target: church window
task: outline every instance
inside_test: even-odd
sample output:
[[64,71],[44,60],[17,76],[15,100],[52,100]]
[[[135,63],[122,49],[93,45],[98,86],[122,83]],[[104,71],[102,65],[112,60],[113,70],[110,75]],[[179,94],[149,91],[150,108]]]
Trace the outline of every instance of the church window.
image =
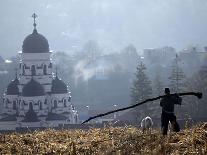
[[66,103],[67,103],[66,99],[63,100],[64,106],[65,107],[66,107]]
[[16,101],[13,101],[13,109],[16,110],[17,109],[17,105]]
[[57,108],[57,100],[54,100],[54,108]]
[[22,74],[25,75],[25,64],[22,69]]
[[71,96],[69,96],[68,101],[69,103],[71,100]]
[[78,122],[78,118],[76,114],[75,116],[75,122],[77,123]]
[[6,98],[5,107],[8,108],[9,100],[7,99]]
[[31,68],[31,72],[33,76],[36,75],[36,70],[34,65],[32,65]]
[[47,67],[48,66],[44,65],[43,70],[43,74],[46,75],[47,75]]
[[29,104],[29,110],[33,110],[33,105],[31,101]]
[[41,111],[43,108],[43,106],[41,101],[38,101],[40,109]]
[[48,68],[52,68],[52,64],[51,61],[48,67]]

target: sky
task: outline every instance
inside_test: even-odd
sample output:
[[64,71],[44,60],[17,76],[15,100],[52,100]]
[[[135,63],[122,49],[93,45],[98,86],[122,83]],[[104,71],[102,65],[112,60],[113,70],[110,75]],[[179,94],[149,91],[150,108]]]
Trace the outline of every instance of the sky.
[[37,22],[37,28],[38,32],[44,35],[48,39],[51,50],[57,51],[74,52],[81,49],[81,48],[88,40],[96,40],[102,48],[107,52],[112,52],[120,50],[129,44],[134,44],[134,45],[140,53],[144,48],[156,48],[164,46],[172,46],[179,50],[192,45],[207,46],[207,0],[37,0],[33,1],[25,0],[0,0],[0,13],[1,17],[0,24],[0,55],[4,57],[8,57],[16,55],[18,51],[21,51],[23,41],[26,36],[33,32],[33,20],[31,16],[34,12],[38,15]]

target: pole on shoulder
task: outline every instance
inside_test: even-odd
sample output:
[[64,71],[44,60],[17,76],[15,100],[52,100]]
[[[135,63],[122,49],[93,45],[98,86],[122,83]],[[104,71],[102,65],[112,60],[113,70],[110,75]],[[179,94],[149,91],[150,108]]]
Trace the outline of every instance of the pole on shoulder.
[[[100,117],[101,117],[117,112],[122,111],[133,108],[148,102],[157,100],[162,98],[166,96],[167,95],[163,95],[161,96],[160,96],[148,99],[143,101],[139,103],[137,103],[133,105],[123,108],[122,108],[115,110],[110,111],[105,113],[99,114],[95,116],[89,117],[90,118],[81,123],[84,124],[88,122],[93,119]],[[188,96],[190,95],[195,96],[199,99],[203,98],[202,97],[202,92],[187,92],[183,93],[179,93],[169,94],[172,95],[184,96]]]

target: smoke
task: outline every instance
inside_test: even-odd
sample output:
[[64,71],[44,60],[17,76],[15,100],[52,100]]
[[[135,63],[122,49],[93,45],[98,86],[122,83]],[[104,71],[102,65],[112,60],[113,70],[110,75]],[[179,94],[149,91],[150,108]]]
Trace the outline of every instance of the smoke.
[[106,59],[104,58],[106,57],[100,57],[100,58],[92,60],[87,60],[89,59],[84,60],[80,60],[75,66],[74,68],[74,72],[73,76],[75,80],[76,84],[77,82],[77,81],[81,80],[85,82],[94,77],[97,79],[107,79],[110,72],[114,71],[114,64],[110,61]]
[[93,69],[92,67],[90,68],[89,69],[87,60],[82,60],[78,62],[74,68],[74,75],[75,81],[79,81],[77,80],[82,79],[83,81],[87,81],[92,77],[95,75],[95,66]]

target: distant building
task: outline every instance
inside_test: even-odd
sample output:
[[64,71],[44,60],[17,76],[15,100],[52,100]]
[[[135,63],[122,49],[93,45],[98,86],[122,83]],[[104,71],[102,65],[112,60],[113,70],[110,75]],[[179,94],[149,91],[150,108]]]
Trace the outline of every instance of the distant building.
[[[182,50],[179,54],[179,59],[183,62],[181,63],[182,67],[187,75],[190,76],[196,72],[201,68],[201,66],[205,65],[205,61],[207,57],[207,52],[204,47],[204,51],[203,52],[200,48],[200,50],[195,47],[190,47],[192,48],[187,48]],[[190,65],[190,70],[189,68]]]
[[201,51],[199,50],[195,47],[190,47],[192,48],[187,48],[182,50],[180,53],[180,57],[183,59],[185,59],[191,61],[195,59],[195,58],[198,59],[199,62],[203,61],[207,56],[207,48],[204,47],[204,51]]
[[159,63],[165,61],[163,62],[169,61],[173,60],[171,59],[175,57],[176,53],[175,49],[172,47],[170,47],[166,46],[168,47],[158,48],[154,48],[144,49],[143,52],[144,59],[145,59],[152,63],[157,63],[155,62]]
[[17,73],[15,79],[10,82],[3,97],[3,108],[0,120],[0,130],[13,130],[18,127],[55,127],[62,124],[74,124],[78,123],[78,114],[74,107],[71,103],[71,96],[67,86],[58,76],[57,73],[54,77],[53,66],[51,58],[52,53],[49,49],[49,45],[47,39],[43,35],[39,34],[36,28],[35,18],[36,18],[34,13],[34,28],[33,33],[29,35],[24,39],[21,52],[19,52],[20,60],[18,68],[18,76]]

